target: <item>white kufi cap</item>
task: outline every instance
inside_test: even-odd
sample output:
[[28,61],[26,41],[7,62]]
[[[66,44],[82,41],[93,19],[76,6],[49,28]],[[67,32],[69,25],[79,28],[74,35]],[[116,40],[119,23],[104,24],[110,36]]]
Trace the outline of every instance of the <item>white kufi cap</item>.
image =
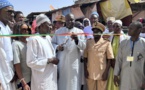
[[51,23],[50,19],[44,14],[41,14],[37,16],[36,19],[36,23],[37,27],[38,27],[45,22]]
[[115,24],[116,23],[121,25],[122,27],[122,23],[123,24],[121,20],[117,20],[113,23]]

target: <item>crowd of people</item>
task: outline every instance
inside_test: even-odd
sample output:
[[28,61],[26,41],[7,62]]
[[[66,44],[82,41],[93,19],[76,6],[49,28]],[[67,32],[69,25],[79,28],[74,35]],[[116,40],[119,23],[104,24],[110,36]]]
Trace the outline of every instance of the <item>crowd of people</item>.
[[83,21],[84,22],[76,21],[74,15],[70,13],[65,16],[61,15],[56,17],[56,18],[53,22],[44,14],[38,15],[31,25],[26,22],[23,13],[20,11],[14,11],[14,6],[7,0],[0,0],[0,35],[7,35],[0,37],[0,90],[144,90],[145,88],[145,38],[145,19],[140,19],[131,23],[128,28],[129,29],[127,34],[124,33],[122,28],[123,24],[121,20],[116,20],[115,17],[108,17],[106,21],[107,25],[103,25],[99,20],[99,15],[97,12],[93,12],[89,18],[84,18]]

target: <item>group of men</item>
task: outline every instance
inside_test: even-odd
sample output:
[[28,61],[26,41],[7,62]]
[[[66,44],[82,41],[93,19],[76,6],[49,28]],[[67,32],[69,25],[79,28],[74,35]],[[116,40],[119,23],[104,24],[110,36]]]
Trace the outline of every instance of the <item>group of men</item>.
[[[143,28],[142,23],[136,21],[130,24],[128,34],[129,36],[124,37],[123,33],[121,30],[122,23],[119,19],[112,22],[112,26],[108,27],[108,31],[113,29],[113,33],[111,31],[111,35],[102,35],[105,30],[105,26],[98,21],[99,15],[95,12],[90,15],[90,22],[85,19],[83,24],[85,26],[83,30],[75,27],[75,18],[73,14],[69,14],[64,17],[59,17],[55,23],[60,25],[54,33],[51,39],[50,35],[45,35],[51,33],[52,28],[50,19],[45,15],[41,14],[36,17],[36,21],[37,31],[40,35],[35,36],[27,37],[27,50],[25,60],[32,73],[31,78],[31,86],[26,83],[22,85],[22,90],[83,90],[83,88],[81,87],[83,79],[82,77],[85,76],[83,81],[86,81],[87,86],[87,90],[145,90],[145,40],[139,36]],[[13,82],[15,75],[15,71],[13,61],[13,55],[17,52],[13,52],[12,43],[11,37],[0,37],[0,90],[16,90],[16,84],[17,83]],[[13,33],[9,26],[9,22],[12,22],[14,18],[14,12],[13,5],[9,1],[5,0],[0,0],[0,35],[9,35]],[[19,78],[20,83],[24,82],[26,78]],[[20,16],[20,21],[23,17]],[[112,69],[112,75],[110,74]],[[84,66],[81,64],[83,62]],[[81,71],[84,70],[84,73]],[[112,40],[108,39],[111,38]],[[118,88],[113,87],[120,87]]]

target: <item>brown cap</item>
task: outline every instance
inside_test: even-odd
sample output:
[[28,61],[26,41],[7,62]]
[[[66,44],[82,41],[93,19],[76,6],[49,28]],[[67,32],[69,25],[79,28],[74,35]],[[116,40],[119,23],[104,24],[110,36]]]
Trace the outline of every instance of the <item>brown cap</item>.
[[94,22],[96,23],[93,23],[92,29],[96,29],[94,28],[100,29],[103,33],[105,30],[105,26],[102,24],[98,22]]
[[55,21],[65,22],[65,16],[61,15],[58,15],[55,19]]

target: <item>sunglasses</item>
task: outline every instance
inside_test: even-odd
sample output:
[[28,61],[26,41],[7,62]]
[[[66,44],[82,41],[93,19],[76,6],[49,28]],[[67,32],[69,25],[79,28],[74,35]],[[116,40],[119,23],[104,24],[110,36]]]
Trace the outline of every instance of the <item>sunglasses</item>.
[[12,10],[7,10],[8,13],[14,13],[16,11]]

